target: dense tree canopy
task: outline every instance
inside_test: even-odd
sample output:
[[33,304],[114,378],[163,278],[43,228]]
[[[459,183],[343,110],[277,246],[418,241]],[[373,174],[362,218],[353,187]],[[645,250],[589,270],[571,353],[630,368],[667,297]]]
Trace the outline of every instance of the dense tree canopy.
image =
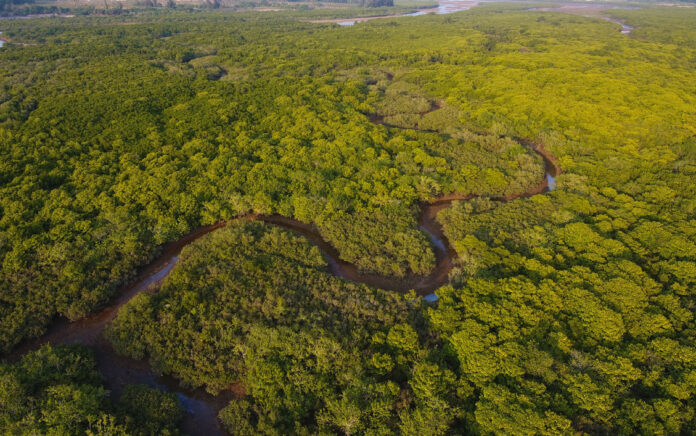
[[[103,303],[145,263],[157,253],[157,247],[199,226],[249,212],[278,213],[316,224],[325,238],[339,250],[342,257],[363,269],[398,276],[429,271],[434,261],[426,236],[416,229],[416,203],[450,191],[503,194],[537,182],[541,175],[540,161],[514,142],[493,139],[483,146],[470,138],[448,138],[436,134],[384,129],[371,123],[366,115],[390,85],[379,70],[382,86],[364,84],[376,80],[354,69],[354,55],[334,48],[335,57],[348,65],[327,76],[332,54],[321,65],[300,64],[296,56],[310,60],[322,48],[311,48],[303,55],[284,46],[306,37],[308,24],[260,19],[257,25],[240,18],[224,18],[232,32],[218,35],[215,15],[181,24],[167,20],[130,26],[96,25],[92,27],[46,24],[14,27],[6,31],[13,39],[34,38],[38,45],[10,46],[1,54],[6,64],[0,120],[0,145],[3,155],[2,234],[0,282],[5,290],[0,308],[0,343],[6,350],[26,336],[36,336],[56,313],[76,320]],[[177,36],[187,28],[195,39],[201,27],[219,38],[216,47],[182,45]],[[260,36],[271,23],[281,44]],[[380,108],[396,104],[387,98]]]
[[110,393],[103,385],[100,374],[96,370],[94,358],[87,348],[80,346],[60,346],[53,348],[47,346],[35,352],[27,354],[17,364],[0,364],[0,426],[4,434],[118,435],[129,435],[178,434],[176,427],[183,414],[176,396],[142,385],[130,385],[125,388],[118,401],[110,397]]
[[[40,335],[54,317],[81,318],[107,302],[163,245],[200,226],[251,212],[282,215],[312,224],[343,258],[364,270],[396,277],[430,272],[436,259],[427,237],[417,226],[418,204],[451,193],[479,195],[440,212],[439,221],[458,256],[448,284],[437,291],[436,305],[332,277],[321,252],[300,235],[265,224],[236,221],[188,247],[158,293],[139,295],[123,308],[107,335],[118,351],[153,363],[154,368],[215,393],[241,383],[247,394],[220,411],[220,419],[233,434],[680,434],[696,428],[696,355],[694,309],[696,282],[696,32],[693,8],[607,11],[637,28],[629,35],[620,34],[618,24],[592,18],[526,10],[513,5],[490,5],[459,14],[376,20],[349,27],[305,22],[317,13],[289,12],[280,15],[164,12],[135,15],[1,23],[11,42],[0,50],[0,347],[7,352],[24,338]],[[121,406],[108,405],[92,364],[86,378],[32,385],[9,365],[2,367],[6,425],[67,426],[55,399],[71,397],[74,432],[104,416],[104,425],[131,426],[150,432],[175,410],[157,393],[130,387]],[[536,187],[543,176],[542,160],[514,138],[543,144],[562,168],[554,192],[506,202],[497,200]]]

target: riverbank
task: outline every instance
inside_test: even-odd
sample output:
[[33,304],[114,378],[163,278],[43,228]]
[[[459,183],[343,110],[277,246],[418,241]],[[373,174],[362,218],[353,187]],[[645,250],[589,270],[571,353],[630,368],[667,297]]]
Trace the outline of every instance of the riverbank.
[[373,16],[369,16],[350,18],[307,20],[305,22],[318,23],[334,23],[343,26],[351,26],[358,23],[368,21],[379,19],[407,17],[419,16],[429,14],[442,15],[467,10],[479,4],[479,1],[461,1],[449,0],[439,2],[437,7],[431,7],[418,9],[414,12]]
[[[112,305],[89,317],[72,323],[62,320],[54,324],[44,336],[25,343],[6,358],[11,361],[16,361],[29,351],[35,350],[46,344],[54,345],[80,343],[94,349],[98,368],[105,378],[107,387],[118,396],[125,385],[134,383],[143,384],[176,394],[187,412],[181,429],[193,434],[219,435],[225,433],[218,423],[217,414],[229,401],[244,395],[243,385],[236,385],[216,396],[211,395],[202,389],[191,390],[181,387],[174,377],[157,375],[147,361],[140,361],[117,355],[103,335],[106,325],[114,319],[120,308],[141,292],[155,292],[176,264],[179,254],[184,247],[227,224],[221,222],[199,229],[175,242],[165,245],[160,256],[143,269],[133,282],[122,291]],[[419,228],[429,236],[436,256],[436,267],[426,276],[410,275],[403,278],[397,278],[362,272],[354,265],[342,260],[337,250],[323,238],[315,226],[284,216],[249,214],[241,216],[235,220],[257,220],[295,232],[306,237],[321,249],[329,265],[329,272],[344,279],[398,292],[414,290],[428,302],[436,301],[433,291],[446,284],[457,255],[445,235],[442,227],[437,220],[438,212],[450,206],[453,202],[471,200],[478,195],[450,193],[427,203],[421,203],[418,224]],[[553,157],[542,146],[526,141],[519,142],[540,155],[545,161],[546,173],[541,182],[527,191],[505,197],[492,198],[496,201],[510,201],[549,191],[549,176],[554,177],[561,172]]]
[[[46,344],[54,345],[79,343],[88,346],[94,350],[99,371],[104,375],[107,387],[117,396],[127,384],[143,384],[176,394],[187,412],[181,429],[190,433],[212,435],[225,434],[217,419],[217,413],[233,399],[245,395],[241,385],[231,387],[215,397],[202,389],[191,390],[181,387],[175,378],[156,374],[147,361],[140,361],[117,355],[103,335],[104,329],[116,316],[120,308],[141,292],[156,292],[162,282],[174,268],[182,249],[195,241],[233,221],[242,220],[254,220],[281,227],[304,236],[319,248],[327,262],[330,273],[343,279],[401,293],[413,290],[428,303],[438,301],[434,291],[446,284],[458,254],[448,240],[441,225],[437,220],[438,213],[458,201],[467,201],[480,196],[473,194],[448,193],[431,201],[420,203],[417,220],[418,228],[426,234],[431,242],[436,260],[434,269],[427,275],[409,274],[404,277],[392,277],[361,271],[357,266],[342,259],[337,249],[325,239],[315,225],[280,215],[245,214],[229,221],[223,221],[197,229],[179,240],[163,245],[161,254],[141,271],[130,284],[121,290],[113,303],[92,316],[71,323],[65,319],[57,320],[44,336],[24,343],[6,358],[11,361],[16,361],[29,351],[35,350]],[[561,171],[555,159],[542,145],[518,138],[517,142],[542,157],[545,163],[545,175],[538,184],[523,192],[506,196],[490,198],[495,201],[506,202],[543,193],[553,188],[551,182]],[[384,118],[373,114],[367,116],[371,123],[389,128],[402,128],[385,124]],[[441,109],[445,103],[433,101],[429,110],[422,115]]]

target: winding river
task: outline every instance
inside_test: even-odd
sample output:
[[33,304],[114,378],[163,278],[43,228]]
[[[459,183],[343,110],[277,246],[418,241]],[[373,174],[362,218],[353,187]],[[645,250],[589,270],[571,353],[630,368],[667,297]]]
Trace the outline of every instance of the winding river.
[[[11,361],[15,361],[28,352],[36,349],[45,344],[55,345],[81,343],[94,349],[98,369],[104,376],[107,387],[118,396],[126,384],[144,384],[176,394],[187,412],[181,429],[190,434],[217,435],[225,434],[217,419],[217,414],[230,400],[245,395],[242,385],[233,386],[215,397],[202,389],[189,390],[181,387],[174,377],[156,375],[147,361],[140,361],[117,355],[103,335],[104,327],[116,317],[119,308],[141,292],[153,292],[174,267],[183,248],[209,233],[226,225],[225,221],[196,230],[177,241],[165,245],[161,255],[141,271],[132,283],[120,292],[113,304],[84,319],[71,323],[63,319],[53,324],[44,336],[23,344],[6,358]],[[425,301],[432,302],[438,300],[433,291],[447,283],[449,275],[457,255],[444,234],[443,229],[436,219],[438,212],[450,206],[453,202],[471,200],[477,196],[471,194],[463,195],[452,193],[438,198],[431,202],[420,204],[418,227],[429,236],[436,256],[436,265],[429,275],[411,275],[401,278],[397,278],[362,272],[354,265],[341,259],[337,250],[323,238],[315,226],[279,215],[247,214],[236,219],[258,220],[293,231],[306,237],[320,248],[326,259],[331,273],[344,279],[398,292],[405,292],[413,288]],[[546,174],[539,184],[524,192],[492,199],[499,201],[509,201],[546,192],[555,187],[555,178],[561,171],[555,160],[541,145],[518,138],[519,143],[540,155],[545,161]],[[371,117],[374,124],[382,124],[380,117]],[[434,104],[431,111],[439,109],[442,105]]]
[[[62,319],[52,325],[44,336],[21,344],[6,360],[14,361],[45,344],[55,345],[80,343],[94,349],[98,369],[104,375],[106,386],[118,397],[126,384],[143,384],[176,394],[187,413],[182,424],[182,430],[188,434],[209,436],[227,434],[217,420],[218,411],[231,400],[245,395],[243,386],[235,385],[215,397],[202,389],[188,389],[181,387],[178,380],[170,376],[157,375],[146,360],[141,361],[117,355],[103,335],[104,327],[115,318],[120,307],[142,292],[154,292],[176,264],[179,254],[184,247],[213,231],[225,226],[225,221],[196,230],[177,241],[165,245],[160,256],[144,268],[131,284],[122,289],[111,305],[88,317],[72,323]],[[405,292],[413,288],[426,302],[438,301],[434,291],[447,283],[457,255],[444,234],[442,227],[436,219],[438,212],[450,206],[453,202],[472,200],[476,195],[461,195],[454,193],[440,197],[431,202],[419,204],[418,226],[429,238],[436,256],[436,265],[429,275],[409,275],[400,279],[361,271],[354,265],[341,259],[337,250],[323,238],[315,226],[282,216],[250,214],[236,219],[258,220],[302,234],[320,248],[326,258],[330,273],[344,279],[398,292]],[[524,192],[492,199],[498,201],[509,201],[547,192],[555,188],[555,178],[561,171],[555,160],[541,145],[518,138],[519,143],[538,154],[545,160],[546,174],[539,184]],[[440,2],[440,9],[421,10],[405,16],[429,13],[449,13],[475,6],[478,2]],[[597,16],[587,9],[573,5],[571,10],[555,7],[562,12],[580,13],[620,24],[622,33],[627,34],[633,29],[617,19]],[[389,17],[367,17],[348,20],[327,20],[343,25],[351,25],[357,22]],[[374,115],[370,120],[376,124],[384,124],[383,118]],[[431,112],[442,106],[434,103]],[[0,38],[0,48],[4,44]]]

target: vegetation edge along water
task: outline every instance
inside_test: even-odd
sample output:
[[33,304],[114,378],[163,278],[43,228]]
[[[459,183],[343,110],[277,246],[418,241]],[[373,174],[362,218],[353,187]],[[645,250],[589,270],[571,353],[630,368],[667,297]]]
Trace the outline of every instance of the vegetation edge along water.
[[[8,159],[2,162],[1,235],[2,330],[4,347],[39,331],[58,312],[77,320],[115,295],[108,287],[130,276],[133,265],[147,264],[162,243],[245,211],[315,223],[325,240],[363,268],[399,277],[432,270],[426,234],[416,231],[417,206],[448,191],[483,195],[445,207],[437,217],[458,258],[436,306],[331,276],[321,251],[301,235],[256,221],[237,221],[188,246],[158,293],[142,292],[122,308],[106,335],[117,351],[136,359],[148,358],[155,372],[172,373],[186,386],[224,393],[240,379],[245,392],[221,411],[221,420],[232,433],[380,433],[385,434],[508,433],[672,434],[694,426],[693,342],[694,200],[693,27],[689,10],[611,11],[637,28],[628,39],[611,23],[554,13],[522,12],[501,4],[464,14],[417,18],[404,27],[395,19],[343,29],[245,14],[243,22],[212,14],[158,17],[165,26],[150,34],[152,24],[112,27],[119,19],[94,20],[92,27],[10,24],[11,43],[0,54],[3,75],[0,146]],[[72,366],[58,363],[75,359],[91,364],[86,354],[58,346],[0,367],[3,424],[57,429],[68,398],[104,398],[96,378],[47,377],[37,386],[21,376],[45,368],[44,376]],[[493,202],[536,185],[541,159],[503,136],[535,138],[548,145],[564,169],[557,192],[523,201]],[[434,130],[464,124],[470,132],[495,132],[489,136],[437,134],[370,127],[364,114],[379,111],[390,125]],[[83,402],[70,411],[91,411],[70,428],[92,425],[94,404]],[[428,113],[429,97],[447,102],[444,110]],[[119,422],[134,420],[133,411],[111,411]],[[142,390],[135,397],[171,404]]]
[[[437,258],[437,263],[432,272],[425,276],[414,276],[402,278],[387,277],[361,272],[353,265],[340,259],[338,251],[325,241],[314,226],[296,220],[278,215],[267,216],[251,213],[201,228],[172,243],[166,244],[161,255],[145,267],[132,283],[119,292],[115,302],[84,319],[71,322],[60,322],[51,327],[45,335],[21,345],[5,358],[15,361],[45,345],[81,344],[89,346],[97,352],[98,367],[109,383],[146,383],[177,394],[185,405],[189,405],[183,428],[212,435],[221,432],[216,419],[211,420],[235,395],[231,392],[213,397],[200,390],[182,389],[174,378],[157,376],[148,365],[117,355],[103,337],[104,328],[117,316],[118,310],[141,292],[153,292],[175,267],[181,250],[205,236],[234,222],[247,221],[259,221],[295,232],[305,237],[318,247],[328,262],[330,273],[343,279],[402,293],[414,290],[429,301],[434,301],[430,293],[446,284],[456,255],[454,248],[450,245],[437,220],[437,213],[455,202],[472,200],[477,196],[451,193],[421,204],[418,222],[420,228],[430,235]],[[558,176],[561,172],[555,158],[540,145],[522,139],[518,141],[544,158],[546,173],[541,182],[527,191],[493,199],[493,201],[504,202],[548,192],[548,175]]]

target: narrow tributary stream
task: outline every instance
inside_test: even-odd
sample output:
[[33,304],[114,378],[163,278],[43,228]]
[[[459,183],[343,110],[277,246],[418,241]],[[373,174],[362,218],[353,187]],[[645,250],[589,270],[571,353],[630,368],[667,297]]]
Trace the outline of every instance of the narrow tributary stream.
[[[231,399],[244,395],[242,386],[233,386],[215,397],[202,389],[190,390],[181,387],[174,377],[156,375],[148,363],[117,355],[103,335],[104,327],[117,316],[118,309],[140,292],[153,291],[175,266],[179,254],[184,247],[213,231],[224,226],[225,221],[200,229],[175,242],[166,244],[161,255],[144,269],[131,284],[121,291],[114,303],[91,316],[72,323],[62,320],[52,325],[44,336],[22,344],[5,359],[13,361],[45,344],[57,345],[79,343],[89,346],[94,350],[99,371],[103,374],[108,388],[118,396],[126,384],[144,384],[176,394],[187,412],[181,429],[190,434],[212,435],[225,434],[217,419],[217,414]],[[334,275],[352,281],[399,292],[414,290],[427,301],[436,301],[433,291],[447,283],[449,274],[457,254],[445,236],[442,227],[436,219],[438,212],[450,206],[453,202],[471,200],[475,195],[460,195],[455,193],[442,196],[431,202],[421,204],[418,219],[418,227],[429,236],[436,256],[436,265],[429,275],[412,274],[402,278],[398,278],[363,272],[354,265],[341,259],[337,250],[321,236],[320,232],[312,225],[278,215],[249,214],[236,219],[258,220],[293,231],[306,237],[321,249],[328,263],[330,272]],[[498,201],[509,201],[546,192],[555,186],[555,177],[561,172],[553,157],[542,146],[519,139],[521,144],[539,154],[545,161],[546,175],[538,185],[524,192],[494,199]]]

